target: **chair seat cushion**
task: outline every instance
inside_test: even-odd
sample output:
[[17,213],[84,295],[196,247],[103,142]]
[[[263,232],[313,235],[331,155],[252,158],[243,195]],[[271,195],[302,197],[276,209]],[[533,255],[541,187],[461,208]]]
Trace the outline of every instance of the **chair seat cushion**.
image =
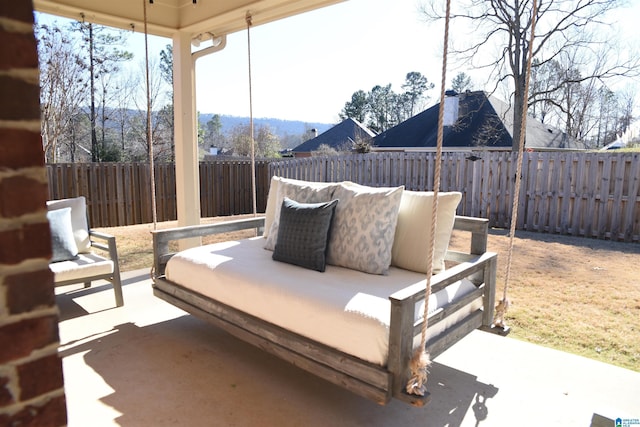
[[107,275],[114,272],[114,266],[113,261],[102,257],[93,253],[79,253],[77,259],[50,263],[49,266],[54,275],[54,282],[60,282],[74,280],[78,280],[78,282],[83,282],[85,278],[94,276]]

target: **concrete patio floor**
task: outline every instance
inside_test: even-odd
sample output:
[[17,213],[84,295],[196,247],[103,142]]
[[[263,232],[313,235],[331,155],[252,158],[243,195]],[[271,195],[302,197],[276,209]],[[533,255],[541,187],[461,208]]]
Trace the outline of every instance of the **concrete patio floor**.
[[341,389],[238,340],[218,329],[154,297],[152,293],[148,270],[124,273],[124,307],[116,308],[112,288],[105,282],[99,282],[87,290],[78,285],[56,288],[61,317],[60,330],[69,427],[122,426],[488,426],[614,426],[616,418],[634,421],[640,418],[640,373],[512,339],[475,331],[434,360],[429,379],[432,401],[426,408],[415,408],[395,401],[386,406],[380,406]]

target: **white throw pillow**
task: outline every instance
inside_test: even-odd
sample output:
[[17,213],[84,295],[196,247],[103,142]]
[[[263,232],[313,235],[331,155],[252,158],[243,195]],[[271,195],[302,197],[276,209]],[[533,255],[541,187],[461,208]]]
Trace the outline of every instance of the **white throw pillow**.
[[47,217],[49,221],[51,235],[52,255],[50,262],[57,262],[77,259],[78,251],[73,232],[71,217],[71,207],[52,210],[47,212]]
[[270,181],[270,184],[267,199],[267,203],[265,211],[265,220],[263,237],[267,238],[269,230],[274,219],[276,206],[277,202],[276,203],[279,182],[283,179],[277,176],[273,176]]
[[[404,191],[401,201],[392,253],[392,265],[409,270],[427,274],[428,262],[427,256],[431,239],[432,210],[434,198],[434,192]],[[439,192],[435,244],[433,262],[433,274],[439,273],[445,269],[444,260],[449,243],[455,219],[456,210],[462,196],[460,192]]]
[[74,236],[79,253],[86,253],[91,251],[91,244],[87,217],[86,200],[84,196],[79,196],[79,197],[64,199],[47,201],[47,207],[48,211],[64,208],[71,208],[71,219]]
[[391,263],[391,255],[399,207],[404,187],[382,188],[376,188],[346,183],[338,186],[333,193],[333,198],[339,200],[334,216],[327,254],[327,263],[345,267],[373,274],[386,274]]
[[[304,181],[285,178],[279,178],[277,186],[277,195],[271,200],[271,193],[268,198],[268,204],[272,202],[276,205],[273,206],[273,217],[267,230],[267,220],[265,217],[265,230],[266,236],[265,249],[274,250],[278,235],[280,214],[282,203],[285,197],[300,203],[319,203],[331,201],[333,192],[337,185],[336,183],[313,182]],[[270,209],[267,205],[267,211]]]

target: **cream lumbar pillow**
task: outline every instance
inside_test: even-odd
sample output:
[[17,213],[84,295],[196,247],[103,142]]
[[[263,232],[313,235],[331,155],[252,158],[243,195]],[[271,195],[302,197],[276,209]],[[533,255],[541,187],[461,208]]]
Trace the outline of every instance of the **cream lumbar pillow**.
[[334,216],[332,228],[327,251],[327,263],[357,270],[373,274],[386,274],[391,263],[391,254],[400,203],[404,187],[382,188],[377,188],[358,185],[340,184],[333,193],[333,198],[339,200]]
[[[427,257],[431,238],[432,211],[434,196],[433,192],[404,191],[400,205],[392,253],[392,265],[409,270],[423,273],[427,273],[428,261]],[[455,219],[456,210],[462,196],[460,192],[439,192],[435,244],[433,262],[433,274],[439,273],[445,269],[444,261]]]

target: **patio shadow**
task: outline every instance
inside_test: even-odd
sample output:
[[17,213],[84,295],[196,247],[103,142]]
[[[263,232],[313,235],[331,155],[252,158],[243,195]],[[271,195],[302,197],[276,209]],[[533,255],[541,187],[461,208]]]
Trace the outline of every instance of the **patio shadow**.
[[[115,421],[120,426],[162,425],[311,426],[396,426],[401,425],[460,426],[467,414],[467,422],[474,417],[480,426],[490,410],[490,399],[498,393],[497,387],[479,382],[476,377],[438,363],[433,363],[429,380],[432,402],[425,408],[416,408],[394,401],[386,406],[381,406],[346,391],[257,349],[198,319],[186,315],[177,318],[141,327],[131,322],[117,325],[112,331],[61,352],[63,357],[82,357],[88,372],[114,390],[99,397],[100,404],[106,407],[106,413],[117,413]],[[87,422],[92,419],[79,416],[70,421]],[[73,407],[69,409],[71,416],[77,408]]]

